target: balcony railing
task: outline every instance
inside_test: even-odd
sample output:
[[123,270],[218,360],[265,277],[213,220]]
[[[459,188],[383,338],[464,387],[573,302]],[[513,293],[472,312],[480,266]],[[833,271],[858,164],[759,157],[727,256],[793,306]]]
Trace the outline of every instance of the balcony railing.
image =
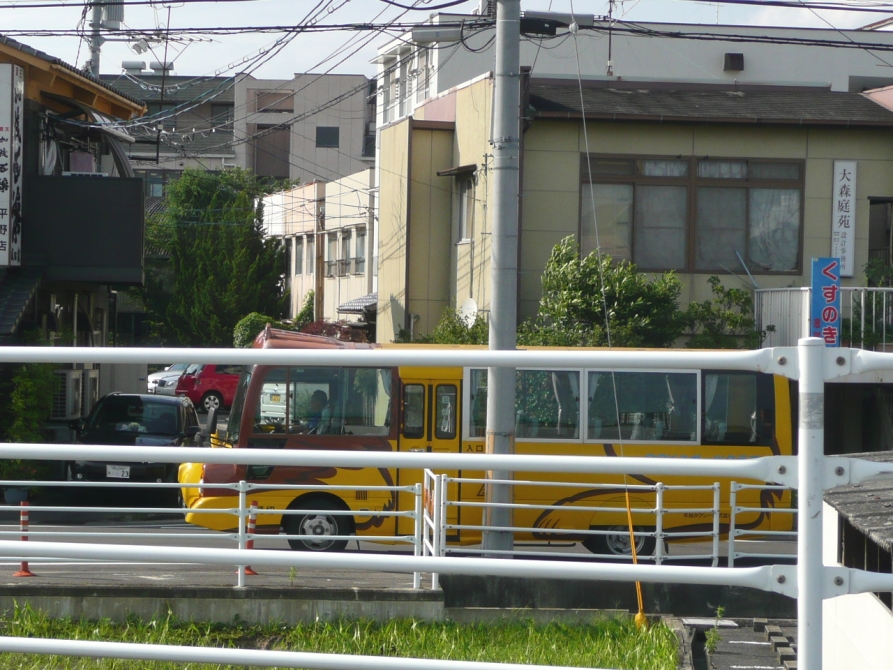
[[[841,344],[846,346],[883,351],[893,351],[893,288],[863,287],[842,287],[841,292]],[[758,329],[765,329],[769,326],[774,326],[774,332],[768,332],[763,347],[786,346],[796,346],[798,338],[809,337],[809,320],[811,288],[759,289],[755,291],[755,313]]]

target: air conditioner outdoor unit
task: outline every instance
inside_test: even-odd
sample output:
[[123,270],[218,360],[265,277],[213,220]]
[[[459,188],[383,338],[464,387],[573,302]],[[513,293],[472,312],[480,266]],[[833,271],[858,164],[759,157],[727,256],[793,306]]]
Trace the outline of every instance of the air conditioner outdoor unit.
[[77,419],[82,416],[81,406],[82,388],[82,370],[57,370],[53,372],[59,379],[57,387],[53,395],[53,405],[51,417],[54,420],[68,420]]
[[87,416],[92,408],[99,398],[99,369],[83,370],[81,405],[81,416]]

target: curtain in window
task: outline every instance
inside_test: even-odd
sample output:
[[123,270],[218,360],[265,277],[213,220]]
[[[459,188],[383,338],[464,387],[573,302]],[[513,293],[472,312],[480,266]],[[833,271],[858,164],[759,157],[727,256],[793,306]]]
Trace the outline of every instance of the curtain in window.
[[800,206],[800,189],[768,189],[752,188],[750,192],[750,225],[748,247],[749,260],[761,269],[776,271],[796,270],[797,265],[799,238]]

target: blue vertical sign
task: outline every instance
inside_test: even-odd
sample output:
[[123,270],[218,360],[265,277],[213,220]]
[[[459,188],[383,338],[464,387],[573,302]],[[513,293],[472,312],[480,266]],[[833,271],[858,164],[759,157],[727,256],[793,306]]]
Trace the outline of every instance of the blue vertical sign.
[[810,336],[822,338],[827,346],[840,346],[840,258],[813,258],[812,263],[812,281],[810,323]]

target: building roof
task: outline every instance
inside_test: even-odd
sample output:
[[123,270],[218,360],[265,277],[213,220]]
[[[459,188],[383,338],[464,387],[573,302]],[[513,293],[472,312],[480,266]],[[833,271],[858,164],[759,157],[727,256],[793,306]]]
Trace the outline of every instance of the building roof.
[[753,124],[860,126],[893,127],[893,113],[859,93],[838,92],[821,87],[760,86],[695,84],[664,82],[627,82],[611,80],[592,80],[583,82],[582,96],[576,80],[534,79],[529,82],[529,105],[537,118],[582,118],[604,120]]
[[[884,480],[838,487],[825,493],[825,501],[833,507],[857,529],[865,535],[869,536],[877,545],[889,551],[893,551],[893,480]],[[883,451],[848,455],[852,457],[878,462],[893,463],[893,452]]]
[[[233,77],[188,76],[168,74],[164,78],[164,102],[173,104],[206,98],[209,102],[225,104],[234,102],[235,81]],[[158,74],[141,73],[136,75],[123,74],[101,76],[102,81],[146,102],[158,102],[161,98],[162,75]]]
[[0,45],[4,45],[21,52],[67,69],[81,77],[101,86],[116,95],[138,105],[142,105],[142,101],[125,91],[109,84],[102,80],[60,59],[10,38],[0,34]]
[[338,306],[336,311],[340,313],[363,314],[364,308],[378,304],[377,303],[377,292],[375,292],[361,297],[350,300]]

